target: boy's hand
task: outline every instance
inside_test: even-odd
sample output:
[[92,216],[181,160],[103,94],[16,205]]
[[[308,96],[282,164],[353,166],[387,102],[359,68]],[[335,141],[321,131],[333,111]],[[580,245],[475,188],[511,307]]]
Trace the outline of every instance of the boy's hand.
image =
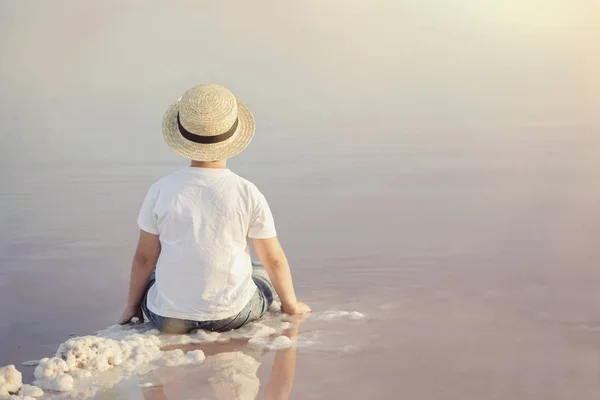
[[144,322],[144,318],[143,313],[140,306],[136,306],[127,306],[122,315],[119,321],[119,325],[124,325],[128,323],[134,318],[138,318],[139,322]]
[[306,314],[311,312],[311,310],[309,306],[302,302],[298,301],[295,305],[290,305],[282,304],[281,309],[284,313],[291,315],[297,315]]

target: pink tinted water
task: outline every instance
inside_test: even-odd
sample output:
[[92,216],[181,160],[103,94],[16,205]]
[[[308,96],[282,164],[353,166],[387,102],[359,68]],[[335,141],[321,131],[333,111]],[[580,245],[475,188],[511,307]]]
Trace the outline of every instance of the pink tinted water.
[[[276,154],[253,159],[251,155],[232,162],[232,169],[256,182],[270,201],[277,220],[279,233],[293,266],[299,294],[317,312],[333,309],[363,312],[364,320],[305,321],[300,334],[316,343],[298,349],[293,399],[393,398],[430,399],[490,398],[547,399],[596,399],[600,391],[600,281],[598,237],[600,230],[600,196],[596,133],[561,128],[548,131],[533,130],[525,135],[488,134],[486,140],[437,141],[434,137],[367,146],[336,142],[282,142]],[[0,286],[0,364],[16,363],[51,355],[69,333],[86,334],[116,322],[125,296],[129,264],[137,233],[134,217],[146,189],[153,180],[183,164],[84,163],[66,164],[40,163],[3,165],[1,178],[9,184],[1,194],[3,219]],[[272,354],[265,354],[258,374],[263,391],[271,373]],[[208,391],[197,398],[212,398]],[[21,367],[30,380],[31,370]]]

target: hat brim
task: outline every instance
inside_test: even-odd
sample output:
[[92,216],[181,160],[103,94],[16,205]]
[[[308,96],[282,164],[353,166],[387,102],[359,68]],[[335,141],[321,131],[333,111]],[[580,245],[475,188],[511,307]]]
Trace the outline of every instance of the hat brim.
[[164,116],[162,127],[163,137],[170,148],[178,154],[186,158],[197,161],[216,161],[230,158],[242,152],[249,144],[254,136],[255,128],[255,123],[253,115],[245,104],[237,98],[238,114],[238,124],[235,133],[228,139],[222,142],[207,144],[196,143],[188,140],[182,136],[179,130],[177,118],[179,110],[179,106],[180,100],[178,99],[169,107]]

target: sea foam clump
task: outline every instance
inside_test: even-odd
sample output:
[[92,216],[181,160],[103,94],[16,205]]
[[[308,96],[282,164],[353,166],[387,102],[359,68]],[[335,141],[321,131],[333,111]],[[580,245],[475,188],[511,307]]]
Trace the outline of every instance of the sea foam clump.
[[115,367],[120,367],[121,374],[126,375],[145,373],[152,369],[152,362],[160,358],[164,354],[160,349],[160,341],[156,335],[144,335],[137,333],[132,334],[130,333],[119,340],[96,336],[85,336],[72,338],[61,344],[56,353],[55,357],[41,359],[34,372],[36,379],[35,384],[46,390],[69,391],[73,389],[74,383],[73,377],[80,379],[87,378]]
[[200,330],[193,332],[186,335],[168,334],[164,334],[159,337],[161,346],[178,345],[195,344],[208,343],[212,343],[220,340],[222,341],[225,339],[219,333],[215,332],[211,332]]
[[251,324],[246,325],[236,330],[233,330],[226,333],[224,335],[233,339],[242,339],[261,338],[270,336],[275,334],[278,332],[274,327],[261,323],[256,322]]
[[164,352],[160,360],[158,360],[157,365],[161,366],[170,367],[180,366],[199,363],[203,362],[206,358],[204,354],[201,350],[196,350],[185,353],[180,349],[173,350]]
[[38,365],[35,370],[34,373],[35,378],[40,379],[51,379],[68,372],[69,371],[69,367],[65,360],[60,358],[54,357],[52,358],[44,358],[40,360]]
[[283,336],[279,336],[273,340],[271,340],[268,338],[254,338],[250,339],[248,343],[253,346],[257,346],[271,350],[278,350],[290,347],[296,343],[293,340],[286,336],[281,335]]
[[36,368],[34,374],[36,378],[35,384],[44,389],[56,391],[71,391],[74,386],[74,378],[83,379],[119,366],[122,374],[129,375],[147,372],[152,368],[151,363],[160,358],[163,353],[160,349],[160,341],[157,336],[137,334],[138,333],[125,336],[118,340],[96,336],[86,336],[73,338],[68,340],[59,346],[55,357],[42,359]]
[[10,365],[0,368],[0,397],[7,397],[16,394],[21,389],[22,385],[22,374],[18,371],[14,365]]
[[23,384],[25,385],[22,385],[18,393],[18,395],[23,397],[26,398],[33,398],[40,397],[44,395],[44,393],[42,389],[36,386],[27,384]]
[[[203,362],[205,358],[204,353],[200,350],[191,351],[186,354],[181,350],[161,351],[161,342],[158,331],[141,327],[141,329],[124,329],[113,325],[100,333],[108,337],[96,336],[86,336],[72,338],[60,345],[54,357],[40,360],[34,372],[36,379],[35,384],[44,389],[53,391],[66,392],[79,398],[85,398],[90,397],[101,391],[113,386],[125,377],[144,374],[155,368],[164,366],[168,367],[195,364]],[[116,368],[117,373],[106,375],[102,373]]]
[[42,378],[34,380],[34,384],[45,390],[53,391],[66,392],[72,390],[74,387],[74,378],[70,375],[66,374],[62,374],[52,378]]
[[39,363],[34,372],[35,380],[34,384],[39,387],[45,390],[58,391],[68,391],[73,389],[74,383],[74,378],[66,373],[69,372],[69,367],[65,360],[55,357],[51,358],[45,358],[40,360]]
[[19,400],[35,400],[35,397],[41,397],[44,393],[41,389],[35,386],[22,384],[22,374],[16,369],[14,365],[9,365],[4,367],[0,368],[0,399]]

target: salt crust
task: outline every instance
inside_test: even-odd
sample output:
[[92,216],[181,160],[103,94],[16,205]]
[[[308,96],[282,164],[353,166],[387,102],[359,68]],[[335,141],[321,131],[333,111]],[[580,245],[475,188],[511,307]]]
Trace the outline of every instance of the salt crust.
[[[173,345],[198,344],[228,341],[238,339],[247,339],[250,346],[273,350],[283,349],[295,345],[295,341],[281,334],[292,326],[289,317],[280,313],[280,304],[274,303],[265,317],[258,322],[249,324],[237,330],[221,333],[197,331],[187,335],[168,335],[151,328],[148,324],[121,326],[115,324],[90,336],[74,337],[60,345],[54,357],[22,363],[29,366],[37,365],[34,372],[35,378],[34,385],[22,385],[22,377],[19,371],[12,365],[0,369],[0,397],[18,400],[31,400],[44,394],[42,389],[55,392],[49,397],[54,399],[67,398],[85,399],[94,395],[115,385],[124,378],[145,374],[156,368],[182,366],[202,363],[205,359],[204,353],[200,350],[191,351],[186,354],[180,349],[162,351],[162,347]],[[363,319],[364,315],[358,312],[338,311],[327,311],[313,314],[312,319],[328,321],[340,319],[353,320]]]

